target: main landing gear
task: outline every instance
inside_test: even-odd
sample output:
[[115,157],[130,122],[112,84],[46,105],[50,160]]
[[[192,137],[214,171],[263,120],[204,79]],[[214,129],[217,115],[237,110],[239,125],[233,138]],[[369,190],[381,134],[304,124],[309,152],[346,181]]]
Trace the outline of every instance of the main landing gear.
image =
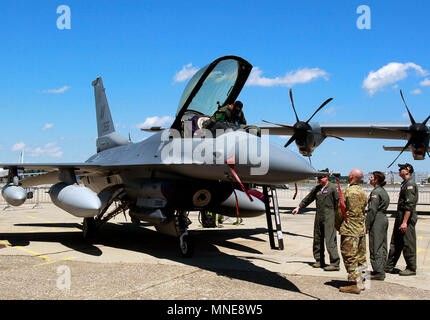
[[110,207],[114,202],[113,199],[118,199],[121,194],[122,193],[118,193],[115,198],[113,197],[106,206],[96,217],[92,217],[84,218],[83,223],[82,232],[83,230],[83,237],[86,242],[91,243],[95,241],[98,230],[101,226],[116,216],[121,213],[125,213],[128,208],[128,202],[121,200],[115,202],[115,209],[108,213],[107,212]]

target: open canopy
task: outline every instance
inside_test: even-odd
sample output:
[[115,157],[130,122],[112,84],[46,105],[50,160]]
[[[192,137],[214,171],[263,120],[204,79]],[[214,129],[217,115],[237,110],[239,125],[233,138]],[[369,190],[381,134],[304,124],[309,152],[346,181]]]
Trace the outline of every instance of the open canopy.
[[184,120],[196,114],[201,114],[211,116],[217,109],[219,104],[220,106],[231,103],[235,101],[243,87],[252,69],[252,65],[242,58],[235,56],[225,56],[215,60],[215,61],[199,70],[189,81],[181,97],[176,115],[176,118],[171,128],[179,129],[181,120]]

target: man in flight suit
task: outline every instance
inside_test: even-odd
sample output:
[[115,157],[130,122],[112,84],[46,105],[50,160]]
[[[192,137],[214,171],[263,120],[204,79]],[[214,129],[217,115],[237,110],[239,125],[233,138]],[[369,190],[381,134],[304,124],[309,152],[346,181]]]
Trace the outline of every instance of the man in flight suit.
[[346,222],[339,206],[336,215],[336,228],[339,232],[341,236],[341,251],[345,267],[348,273],[348,281],[349,285],[339,288],[341,292],[360,294],[361,288],[357,285],[362,285],[361,281],[361,273],[360,269],[366,265],[366,250],[365,209],[367,205],[367,198],[366,194],[359,185],[363,175],[362,171],[358,169],[353,169],[350,173],[348,179],[350,186],[343,191],[343,197],[345,206]]
[[216,133],[216,129],[222,129],[226,130],[230,128],[239,128],[249,132],[255,131],[256,135],[261,137],[261,131],[259,127],[250,125],[248,126],[242,109],[244,104],[240,101],[237,101],[232,104],[226,105],[218,108],[218,110],[213,114],[211,118],[203,123],[203,127],[209,130],[214,134]]
[[[314,187],[311,191],[292,212],[293,214],[297,214],[301,208],[305,208],[316,199],[316,213],[314,222],[313,243],[313,254],[316,261],[312,266],[315,268],[319,268],[324,267],[324,271],[336,271],[340,269],[339,267],[340,259],[338,254],[336,232],[334,225],[335,219],[335,213],[338,203],[339,197],[337,189],[335,184],[329,182],[329,175],[327,172],[327,175],[318,177],[318,185]],[[330,266],[324,266],[324,241],[330,258]]]
[[390,249],[386,266],[384,271],[392,273],[397,262],[402,252],[407,265],[406,269],[400,272],[399,275],[404,276],[416,275],[417,264],[416,261],[416,234],[415,227],[417,220],[416,205],[418,201],[418,188],[411,175],[414,171],[413,166],[407,163],[405,164],[398,164],[399,168],[399,175],[403,180],[400,191],[397,209],[397,214],[391,240]]

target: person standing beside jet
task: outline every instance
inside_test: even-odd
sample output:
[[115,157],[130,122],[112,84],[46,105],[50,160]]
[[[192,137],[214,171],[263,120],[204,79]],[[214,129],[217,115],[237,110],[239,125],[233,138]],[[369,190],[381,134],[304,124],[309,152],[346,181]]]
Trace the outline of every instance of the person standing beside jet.
[[348,180],[350,184],[343,192],[346,220],[341,211],[341,206],[338,207],[335,220],[336,228],[339,232],[341,236],[341,252],[345,267],[348,274],[348,286],[340,287],[340,291],[346,293],[354,293],[359,294],[362,289],[358,287],[361,277],[360,268],[366,265],[366,247],[365,210],[367,203],[367,197],[365,193],[359,185],[363,175],[362,171],[358,169],[353,169],[348,176]]
[[370,279],[373,280],[385,280],[385,270],[384,272],[387,256],[387,238],[388,220],[386,216],[386,211],[390,203],[390,199],[384,187],[386,185],[384,172],[376,171],[371,174],[370,183],[374,188],[369,196],[367,213],[366,216],[366,229],[369,234],[369,239],[370,259],[373,270]]
[[[318,177],[318,185],[314,187],[311,191],[292,212],[294,215],[298,213],[300,209],[306,207],[316,199],[316,213],[314,222],[313,243],[313,254],[316,261],[312,266],[315,268],[319,268],[324,267],[324,271],[335,271],[339,270],[340,259],[337,249],[337,244],[336,231],[334,227],[335,213],[339,199],[339,195],[336,187],[333,183],[329,182],[329,174]],[[324,240],[330,259],[330,266],[324,266]]]
[[399,275],[404,276],[416,275],[417,264],[416,261],[416,234],[415,227],[417,220],[416,205],[418,201],[418,188],[411,176],[414,171],[413,166],[407,163],[405,164],[398,164],[399,168],[399,175],[403,180],[400,191],[397,209],[397,214],[393,230],[387,263],[385,268],[385,272],[393,273],[397,262],[402,252],[407,265],[406,269],[400,272]]

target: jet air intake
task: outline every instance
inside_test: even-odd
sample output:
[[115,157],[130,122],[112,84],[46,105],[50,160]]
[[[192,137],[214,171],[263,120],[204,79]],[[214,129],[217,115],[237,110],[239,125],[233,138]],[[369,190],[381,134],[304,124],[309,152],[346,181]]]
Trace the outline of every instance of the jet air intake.
[[67,184],[63,182],[52,185],[49,191],[49,194],[52,201],[56,206],[77,217],[87,218],[96,216],[101,208],[102,204],[100,199],[97,194],[88,188],[80,186],[76,184]]

